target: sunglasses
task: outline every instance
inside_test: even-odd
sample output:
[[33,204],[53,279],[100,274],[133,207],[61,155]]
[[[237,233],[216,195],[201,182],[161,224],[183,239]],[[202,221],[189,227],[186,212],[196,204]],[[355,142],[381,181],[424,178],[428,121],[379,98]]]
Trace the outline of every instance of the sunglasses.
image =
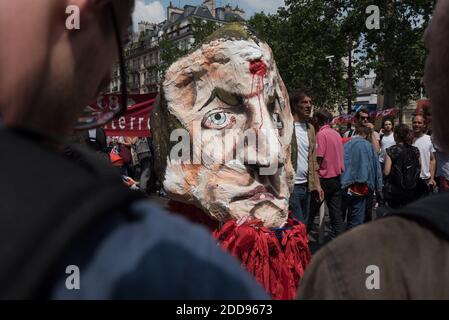
[[119,52],[119,65],[121,85],[121,97],[119,107],[102,111],[95,110],[90,107],[86,107],[82,115],[78,119],[74,129],[80,131],[92,129],[104,126],[115,118],[120,117],[127,109],[127,100],[126,72],[124,58],[124,44],[121,39],[120,32],[116,10],[112,1],[108,5],[108,9],[111,15],[112,22],[117,44],[117,48]]

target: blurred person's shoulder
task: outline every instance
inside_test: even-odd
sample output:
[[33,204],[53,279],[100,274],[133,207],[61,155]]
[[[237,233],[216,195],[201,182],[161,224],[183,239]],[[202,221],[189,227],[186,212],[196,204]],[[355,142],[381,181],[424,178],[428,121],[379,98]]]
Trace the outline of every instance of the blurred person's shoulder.
[[434,299],[449,298],[449,289],[446,285],[449,280],[449,242],[442,236],[412,219],[396,216],[390,216],[361,226],[340,236],[320,250],[313,258],[300,285],[298,299]]
[[[180,217],[172,215],[147,201],[138,201],[133,203],[130,209],[137,219],[128,220],[124,214],[115,214],[111,219],[96,227],[61,260],[55,272],[56,275],[50,297],[54,299],[263,299],[268,298],[261,288],[241,267],[238,262],[219,247],[205,228],[191,223]],[[66,275],[63,269],[68,265],[75,265],[79,267],[81,281],[79,290],[68,290],[66,286]]]

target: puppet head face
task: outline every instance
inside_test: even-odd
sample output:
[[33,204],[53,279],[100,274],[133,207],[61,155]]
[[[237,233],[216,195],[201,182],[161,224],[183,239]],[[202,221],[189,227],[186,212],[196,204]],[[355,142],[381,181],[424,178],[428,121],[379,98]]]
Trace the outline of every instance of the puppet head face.
[[286,223],[288,212],[288,201],[292,186],[294,172],[290,155],[290,146],[293,129],[293,120],[290,110],[288,94],[274,61],[272,52],[268,45],[250,36],[241,25],[224,27],[240,30],[242,36],[218,36],[176,62],[168,69],[163,86],[164,101],[169,114],[174,117],[189,134],[187,156],[182,161],[172,152],[167,162],[163,184],[169,195],[179,201],[196,205],[212,217],[220,221],[231,219],[259,218],[268,227],[280,227]]

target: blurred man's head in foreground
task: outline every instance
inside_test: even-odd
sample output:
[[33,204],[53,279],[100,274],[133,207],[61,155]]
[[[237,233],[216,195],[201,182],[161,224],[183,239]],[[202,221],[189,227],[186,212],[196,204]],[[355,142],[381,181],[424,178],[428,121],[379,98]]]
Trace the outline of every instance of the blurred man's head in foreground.
[[[134,0],[22,0],[18,1],[0,0],[0,42],[8,45],[0,46],[0,118],[5,125],[22,126],[60,133],[69,131],[85,106],[95,99],[96,95],[109,83],[112,66],[118,61],[118,46],[113,26],[112,9],[114,11],[123,41],[127,40]],[[70,17],[70,13],[66,13],[69,6],[79,7],[80,29],[68,29],[65,21]]]

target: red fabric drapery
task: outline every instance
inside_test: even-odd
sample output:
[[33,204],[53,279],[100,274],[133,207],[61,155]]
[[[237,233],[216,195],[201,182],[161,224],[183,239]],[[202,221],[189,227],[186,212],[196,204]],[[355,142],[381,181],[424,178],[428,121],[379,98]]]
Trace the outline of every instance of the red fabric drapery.
[[181,204],[171,200],[168,205],[172,212],[180,214],[192,221],[206,226],[211,230],[214,237],[226,251],[241,261],[243,267],[256,278],[256,279],[275,300],[290,300],[295,298],[299,283],[304,274],[305,269],[310,262],[311,256],[308,246],[308,239],[305,225],[293,219],[289,219],[287,224],[284,228],[276,229],[268,229],[263,226],[262,222],[256,219],[239,224],[234,220],[229,220],[220,228],[218,223],[199,209],[191,205]]

